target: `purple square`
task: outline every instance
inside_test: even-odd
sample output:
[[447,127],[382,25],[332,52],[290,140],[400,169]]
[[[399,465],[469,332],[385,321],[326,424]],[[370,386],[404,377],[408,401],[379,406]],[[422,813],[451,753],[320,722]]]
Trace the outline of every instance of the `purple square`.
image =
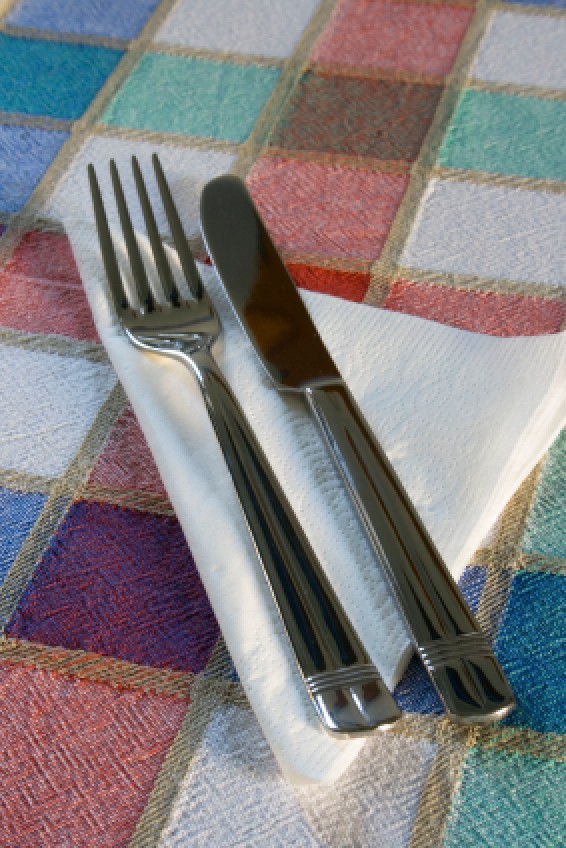
[[134,38],[145,24],[158,4],[160,0],[59,0],[55,3],[51,0],[22,0],[8,14],[7,21],[10,25],[47,31],[128,39]]
[[197,673],[205,668],[217,640],[219,629],[180,527],[176,518],[126,509],[107,504],[81,501],[73,504],[43,557],[6,630],[9,636],[40,643],[108,655],[138,664]]

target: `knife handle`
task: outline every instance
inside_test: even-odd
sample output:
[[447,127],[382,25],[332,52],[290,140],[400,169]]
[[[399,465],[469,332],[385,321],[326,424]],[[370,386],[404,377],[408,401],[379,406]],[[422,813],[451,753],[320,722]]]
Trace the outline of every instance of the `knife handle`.
[[361,643],[323,571],[234,395],[207,348],[180,355],[197,375],[209,415],[233,481],[255,547],[307,689],[325,729],[344,735],[366,734],[399,718],[400,711]]
[[502,718],[512,710],[515,704],[513,694],[488,641],[481,631],[385,454],[375,438],[345,383],[337,379],[331,383],[305,388],[307,401],[322,431],[392,588],[398,604],[409,628],[415,646],[451,718],[460,723],[486,722]]

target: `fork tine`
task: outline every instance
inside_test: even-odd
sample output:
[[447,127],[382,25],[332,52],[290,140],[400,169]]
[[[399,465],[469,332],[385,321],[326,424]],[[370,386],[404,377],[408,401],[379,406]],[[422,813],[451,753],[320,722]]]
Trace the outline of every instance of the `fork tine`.
[[166,300],[177,306],[180,302],[179,293],[163,247],[141,170],[137,158],[132,155],[132,168],[149,239],[160,280]]
[[110,164],[110,171],[118,210],[131,267],[132,275],[140,302],[148,312],[153,308],[154,303],[145,268],[141,256],[138,244],[133,228],[115,161],[111,159]]
[[99,186],[94,166],[90,163],[87,168],[92,199],[101,252],[111,294],[117,313],[129,308],[129,301],[123,283],[117,260],[113,242],[111,236]]
[[154,153],[151,157],[161,197],[171,231],[173,239],[187,283],[193,296],[198,300],[202,296],[203,284],[185,235],[176,206],[174,202],[158,156]]

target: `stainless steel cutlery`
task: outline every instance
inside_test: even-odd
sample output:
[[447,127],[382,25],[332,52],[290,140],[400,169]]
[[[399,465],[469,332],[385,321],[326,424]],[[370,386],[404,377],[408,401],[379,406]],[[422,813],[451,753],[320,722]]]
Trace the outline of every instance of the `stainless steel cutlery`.
[[135,293],[129,292],[119,264],[94,168],[91,164],[88,171],[101,252],[116,313],[129,340],[141,350],[172,357],[190,367],[198,382],[260,560],[307,689],[324,727],[335,734],[364,734],[395,721],[401,713],[356,634],[321,567],[239,405],[210,351],[222,328],[198,272],[158,158],[154,154],[153,165],[159,191],[179,259],[191,296],[188,300],[181,295],[161,240],[140,167],[134,156],[131,163],[162,296],[158,297],[152,292],[116,166],[110,162],[112,180]]
[[260,359],[278,389],[302,394],[318,424],[340,471],[380,563],[384,569],[419,654],[452,720],[463,723],[487,722],[505,717],[515,705],[512,691],[486,637],[482,633],[390,463],[346,385],[318,333],[241,179],[226,174],[213,180],[204,188],[201,199],[201,224],[207,248],[235,310]]

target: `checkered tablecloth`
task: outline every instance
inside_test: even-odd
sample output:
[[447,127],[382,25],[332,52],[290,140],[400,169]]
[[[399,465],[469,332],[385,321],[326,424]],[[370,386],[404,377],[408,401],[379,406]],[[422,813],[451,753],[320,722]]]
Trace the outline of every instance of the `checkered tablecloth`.
[[373,738],[337,786],[293,787],[283,781],[243,692],[191,556],[139,428],[96,333],[61,218],[84,188],[85,164],[155,150],[185,189],[184,215],[196,254],[205,257],[198,235],[198,192],[206,179],[229,170],[244,176],[298,286],[482,333],[509,336],[556,333],[564,330],[566,306],[566,1],[518,2],[335,0],[20,0],[0,3],[0,772],[0,846],[24,848],[234,846],[410,846],[414,848],[556,848],[566,844],[566,438],[562,435],[511,501],[493,534],[469,564],[461,584],[514,687],[519,707],[501,726],[460,728],[448,723],[421,667],[413,661],[395,693],[405,715],[389,733]]

